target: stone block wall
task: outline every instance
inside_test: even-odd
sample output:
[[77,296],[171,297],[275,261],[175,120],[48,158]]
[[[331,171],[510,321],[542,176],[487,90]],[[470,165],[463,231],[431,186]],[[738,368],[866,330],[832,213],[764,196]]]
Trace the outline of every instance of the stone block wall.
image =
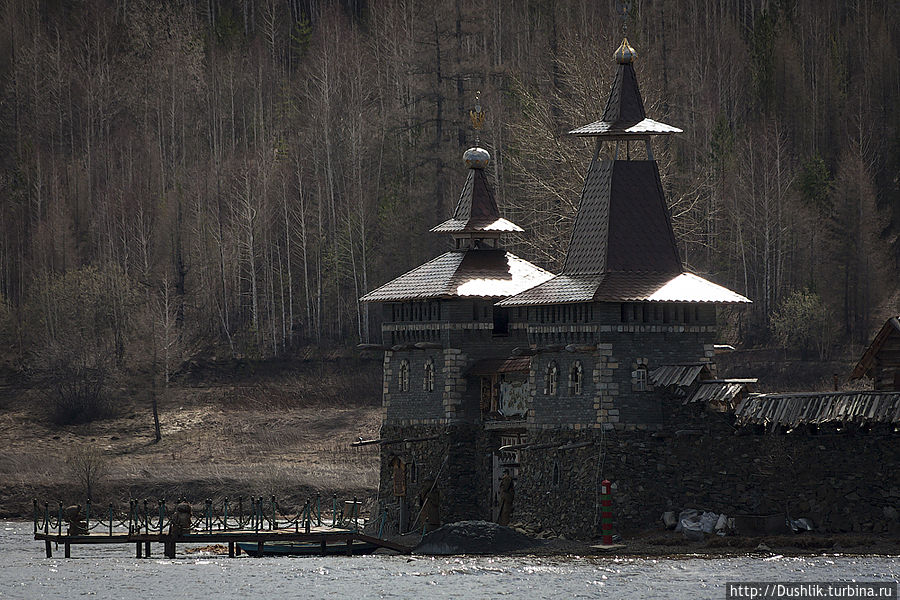
[[[649,386],[644,392],[637,389],[635,371],[644,367],[648,372],[659,366],[689,363],[712,362],[714,333],[713,327],[672,325],[668,326],[620,326],[621,331],[598,331],[595,338],[596,350],[589,352],[544,351],[532,358],[531,369],[532,396],[528,426],[533,429],[564,428],[568,429],[605,428],[625,431],[654,429],[660,427],[662,420],[660,397]],[[580,396],[569,392],[569,376],[572,366],[577,360],[583,367],[584,388]],[[559,366],[559,385],[557,395],[545,395],[548,368],[552,361]]]
[[635,370],[642,367],[650,371],[660,366],[689,363],[712,362],[714,355],[714,328],[703,326],[678,326],[643,325],[612,335],[601,335],[599,347],[602,354],[606,359],[601,376],[607,385],[601,396],[601,403],[606,405],[606,415],[601,414],[602,421],[619,430],[639,430],[659,427],[662,419],[662,409],[659,396],[653,392],[650,385],[646,391],[639,391],[636,386]]
[[[394,457],[400,458],[406,466],[406,498],[411,522],[419,512],[418,496],[431,482],[435,482],[440,498],[440,514],[442,523],[471,519],[487,519],[490,515],[490,463],[486,436],[480,425],[472,424],[402,426],[382,425],[381,435],[382,439],[379,502],[382,507],[396,506],[391,465]],[[416,473],[413,477],[413,463]]]
[[[603,430],[532,431],[528,439],[538,448],[520,451],[521,463],[513,518],[574,537],[587,538],[599,535],[598,486],[603,477],[612,481],[616,531],[623,533],[658,528],[662,511],[692,508],[728,514],[785,514],[812,519],[816,527],[831,532],[883,533],[900,529],[886,517],[900,510],[900,483],[893,475],[900,466],[900,438],[895,434],[801,433],[736,435],[727,415],[703,412],[689,420],[683,417],[655,432]],[[553,485],[554,465],[560,470],[559,484]],[[559,448],[589,441],[590,445],[567,449]]]
[[[444,387],[445,360],[444,351],[431,349],[417,350],[386,351],[384,358],[383,383],[383,406],[385,410],[385,422],[399,424],[438,424],[445,418]],[[409,363],[409,391],[402,391],[399,387],[399,366],[404,359]],[[434,391],[425,391],[424,386],[425,364],[431,360],[434,368]]]
[[[528,418],[529,427],[538,429],[559,427],[572,428],[591,427],[596,421],[595,394],[597,383],[593,375],[597,358],[591,353],[561,352],[543,352],[533,357],[531,363],[530,389],[531,399]],[[580,363],[582,368],[582,389],[580,394],[574,394],[570,384],[570,374],[576,362]],[[558,370],[557,394],[553,395],[545,394],[550,363],[555,363]]]

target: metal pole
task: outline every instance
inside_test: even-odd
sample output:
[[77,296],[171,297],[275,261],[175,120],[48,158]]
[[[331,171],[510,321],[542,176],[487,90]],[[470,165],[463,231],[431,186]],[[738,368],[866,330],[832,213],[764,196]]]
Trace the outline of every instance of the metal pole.
[[274,495],[271,498],[271,507],[272,515],[271,528],[273,531],[277,529],[277,508],[276,499]]
[[321,527],[321,510],[320,495],[321,494],[317,493],[316,498],[317,521],[317,526]]
[[612,545],[612,514],[611,481],[604,479],[601,483],[601,519],[602,541],[603,545]]
[[57,523],[58,535],[62,536],[61,535],[62,513],[62,502],[58,501],[59,506],[58,513],[58,525]]
[[109,534],[111,538],[113,534],[113,505],[111,502],[109,505]]
[[[223,529],[227,531],[228,527],[227,521],[228,519],[228,499],[226,496],[224,499],[224,505],[223,509],[224,513],[223,522]],[[233,552],[233,545],[232,550]]]
[[49,534],[49,503],[45,501],[44,522],[44,530],[45,534]]

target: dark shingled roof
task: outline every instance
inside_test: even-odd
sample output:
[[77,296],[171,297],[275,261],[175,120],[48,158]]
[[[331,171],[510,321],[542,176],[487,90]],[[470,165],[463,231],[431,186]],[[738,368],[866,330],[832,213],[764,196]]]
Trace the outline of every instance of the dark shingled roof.
[[750,301],[743,296],[691,273],[611,272],[597,275],[560,275],[513,297],[498,302],[499,306],[521,306],[586,302],[686,302],[709,303],[745,303]]
[[646,118],[646,116],[633,65],[629,63],[618,65],[614,82],[601,120],[572,130],[570,134],[580,136],[622,137],[641,136],[652,134],[662,134],[681,133],[680,129]]
[[452,218],[431,229],[432,232],[440,232],[459,233],[488,231],[507,232],[519,232],[524,231],[520,227],[509,221],[500,217],[498,208],[484,170],[480,168],[470,168],[457,205]]
[[492,358],[479,360],[469,369],[468,374],[473,375],[519,372],[528,372],[530,368],[531,357],[509,357],[507,358]]
[[[670,220],[656,160],[595,160],[588,171],[563,270],[559,276],[499,303],[500,307],[585,302],[684,302],[739,303],[750,302],[747,298],[683,270]],[[641,130],[643,135],[653,132],[675,132],[681,130],[647,120],[632,63],[620,63],[602,120],[572,132],[585,135],[604,135]]]
[[497,298],[516,294],[551,278],[552,274],[502,249],[469,249],[462,251],[456,250],[448,252],[410,271],[372,291],[361,298],[362,302],[391,302],[434,298],[471,297]]
[[900,335],[900,317],[891,317],[886,321],[860,359],[850,376],[850,380],[859,379],[865,376],[870,376],[870,372],[874,364],[876,356],[883,345],[890,337]]
[[682,269],[655,161],[599,161],[592,164],[587,176],[563,272],[568,275],[604,273],[610,271],[648,271],[664,273],[681,273]]
[[871,423],[900,423],[900,392],[846,391],[848,392],[812,392],[781,394],[753,394],[737,407],[735,413],[737,425],[741,426],[749,424],[778,425],[793,427],[803,424],[845,423],[852,422],[860,424]]

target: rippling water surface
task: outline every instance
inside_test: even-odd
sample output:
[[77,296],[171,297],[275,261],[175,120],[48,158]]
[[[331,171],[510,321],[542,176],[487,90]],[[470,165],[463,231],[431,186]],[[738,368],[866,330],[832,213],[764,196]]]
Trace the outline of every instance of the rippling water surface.
[[43,544],[32,539],[31,524],[6,522],[0,528],[0,598],[129,598],[204,599],[228,596],[232,598],[410,598],[664,598],[668,599],[725,598],[725,582],[734,580],[771,581],[900,580],[900,557],[746,557],[722,559],[689,558],[673,559],[554,557],[446,557],[436,558],[391,556],[264,558],[180,555],[175,560],[161,559],[161,546],[153,545],[154,559],[134,559],[131,545],[72,546],[73,559],[61,559],[62,547],[46,560]]

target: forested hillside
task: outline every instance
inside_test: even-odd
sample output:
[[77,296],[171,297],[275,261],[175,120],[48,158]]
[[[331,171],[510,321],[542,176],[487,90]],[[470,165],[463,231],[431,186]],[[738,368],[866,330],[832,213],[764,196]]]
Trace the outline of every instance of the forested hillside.
[[[491,151],[501,211],[528,231],[511,243],[515,252],[551,270],[559,268],[592,148],[564,132],[600,118],[614,71],[613,52],[622,39],[622,23],[611,0],[381,0],[6,1],[0,18],[0,332],[9,359],[35,373],[92,373],[74,393],[87,393],[112,370],[139,370],[166,379],[187,359],[280,356],[308,345],[348,345],[378,337],[376,317],[356,300],[366,291],[442,251],[447,240],[426,230],[446,218],[465,178],[461,152],[475,142],[467,114],[479,89],[487,117],[480,143]],[[749,309],[725,314],[727,340],[749,346],[800,341],[826,355],[838,344],[862,344],[885,314],[899,311],[896,293],[900,259],[900,5],[888,0],[645,0],[631,3],[627,37],[639,53],[636,68],[650,116],[685,130],[656,147],[685,265],[755,300]]]

